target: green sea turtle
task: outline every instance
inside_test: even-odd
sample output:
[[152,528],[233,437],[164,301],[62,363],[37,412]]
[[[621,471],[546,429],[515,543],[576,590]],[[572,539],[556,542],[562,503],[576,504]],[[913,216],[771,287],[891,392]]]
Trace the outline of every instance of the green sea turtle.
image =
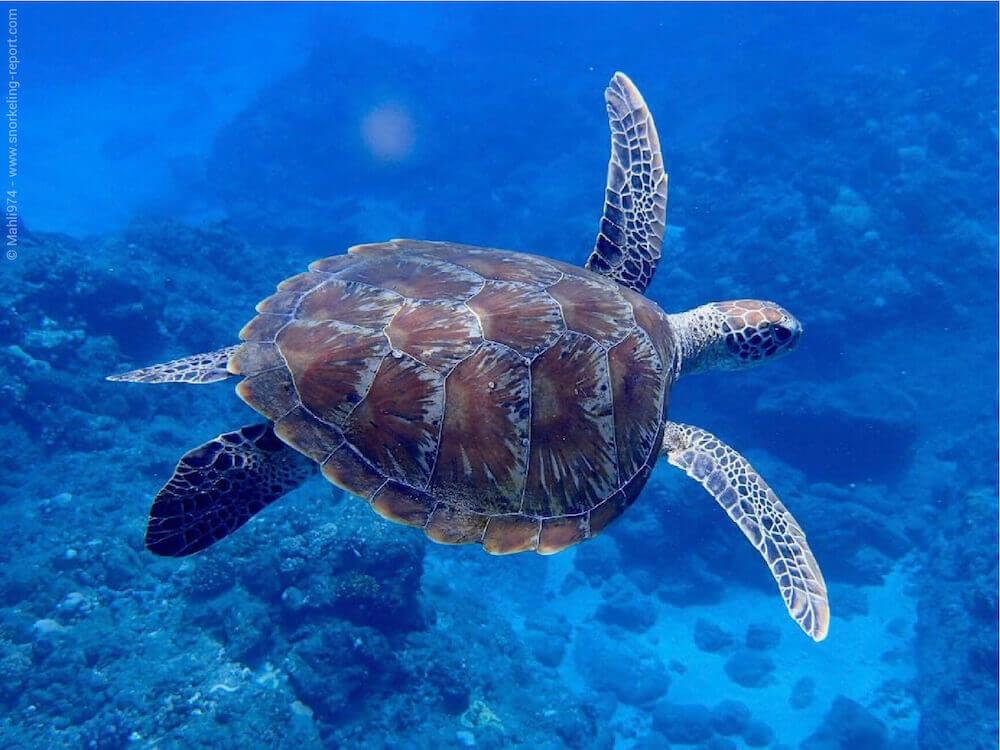
[[792,315],[771,302],[744,300],[708,304],[673,315],[642,295],[660,258],[668,187],[657,134],[646,104],[630,80],[619,72],[605,91],[612,143],[604,210],[595,247],[584,269],[535,255],[442,242],[399,240],[351,247],[348,253],[316,261],[256,307],[258,314],[240,331],[241,344],[112,377],[122,381],[207,383],[242,375],[236,392],[268,421],[223,435],[188,452],[151,505],[146,547],[158,555],[187,556],[219,541],[320,469],[327,479],[365,500],[385,519],[420,528],[437,543],[478,543],[495,555],[530,550],[549,555],[591,538],[620,516],[638,496],[660,454],[703,485],[765,558],[792,617],[816,641],[827,636],[829,611],[824,580],[799,525],[743,456],[703,429],[666,420],[671,386],[678,378],[697,371],[743,369],[778,357],[796,348],[802,328]]

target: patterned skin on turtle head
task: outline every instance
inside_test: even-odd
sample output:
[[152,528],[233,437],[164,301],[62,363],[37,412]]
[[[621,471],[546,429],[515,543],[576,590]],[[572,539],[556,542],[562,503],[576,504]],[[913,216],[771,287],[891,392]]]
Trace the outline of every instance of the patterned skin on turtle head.
[[706,304],[685,312],[667,316],[680,346],[680,361],[675,365],[678,376],[713,370],[734,370],[743,369],[771,361],[797,348],[802,332],[802,326],[794,316],[773,302],[743,299]]
[[775,303],[755,300],[737,300],[717,303],[716,307],[726,316],[723,325],[726,347],[736,361],[736,366],[728,369],[750,366],[787,354],[797,347],[803,328],[796,318]]

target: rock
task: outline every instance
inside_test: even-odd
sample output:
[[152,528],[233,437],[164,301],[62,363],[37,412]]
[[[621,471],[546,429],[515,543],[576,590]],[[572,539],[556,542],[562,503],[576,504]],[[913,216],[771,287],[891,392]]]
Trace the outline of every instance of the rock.
[[591,627],[579,630],[573,650],[577,668],[595,691],[613,693],[618,700],[631,706],[642,706],[666,695],[671,682],[667,669],[654,651],[637,643],[617,644],[601,629]]
[[773,730],[766,724],[759,720],[751,720],[743,734],[744,740],[749,747],[764,747],[770,744],[773,738]]
[[843,696],[837,696],[817,731],[802,743],[801,750],[882,750],[888,747],[886,726],[859,704],[852,700]]
[[571,627],[566,619],[560,615],[536,615],[525,621],[525,629],[524,640],[525,644],[540,663],[546,666],[555,667],[562,663],[568,643],[570,639]]
[[862,230],[870,223],[872,214],[871,209],[865,201],[853,190],[846,186],[840,186],[837,202],[830,209],[830,214],[832,218],[849,228],[856,230]]
[[36,620],[32,628],[33,635],[36,641],[39,641],[62,637],[68,630],[55,620],[48,618]]
[[247,597],[239,600],[227,610],[223,610],[219,625],[223,635],[221,642],[225,644],[228,657],[244,664],[253,664],[266,657],[268,649],[272,646],[274,627],[271,608],[259,601]]
[[[281,596],[287,612],[312,611],[319,615],[334,615],[358,625],[373,627],[388,633],[415,630],[422,626],[423,618],[417,599],[423,564],[424,543],[420,535],[399,533],[392,525],[373,516],[364,503],[341,502],[332,515],[336,520],[280,540],[280,567],[284,592]],[[298,622],[298,614],[289,621]]]
[[574,568],[582,574],[590,585],[599,587],[611,576],[612,572],[622,568],[621,557],[617,545],[608,537],[598,539],[591,543],[577,546],[574,561]]
[[282,605],[287,608],[290,612],[295,613],[302,609],[305,603],[303,594],[297,587],[291,586],[282,592],[281,597]]
[[653,710],[653,726],[665,736],[670,743],[690,745],[708,741],[713,735],[711,722],[711,713],[707,707],[701,704],[680,704],[661,702]]
[[[914,683],[920,705],[919,746],[924,747],[975,747],[987,736],[997,737],[997,597],[996,487],[961,492],[951,503],[948,512],[935,519],[933,534],[927,543],[928,559],[920,585],[916,638],[918,676]],[[977,440],[975,432],[969,434],[970,447],[962,450],[961,456],[974,456],[985,440],[995,440],[991,432],[983,431]]]
[[770,624],[759,623],[757,624],[751,624],[748,628],[746,636],[746,646],[752,649],[764,651],[773,649],[779,644],[781,636],[777,628]]
[[715,736],[699,746],[699,750],[738,750],[738,746],[736,742],[725,737]]
[[696,623],[694,636],[695,644],[700,650],[708,652],[716,652],[733,645],[736,641],[734,636],[708,620],[699,617]]
[[718,734],[730,736],[742,734],[749,723],[751,714],[750,709],[743,703],[735,700],[727,699],[716,705],[712,711],[712,727]]
[[390,686],[397,690],[403,681],[391,648],[380,632],[369,628],[354,627],[342,622],[333,621],[321,628],[314,628],[293,647],[285,663],[285,670],[299,700],[311,709],[319,719],[330,721],[357,709],[357,698],[362,695],[375,698]]
[[653,570],[638,567],[633,569],[628,570],[628,577],[643,594],[650,595],[654,593],[662,582],[662,577],[656,574]]
[[111,589],[118,590],[124,590],[135,586],[135,571],[141,567],[140,559],[135,550],[122,539],[109,539],[100,548],[100,553],[98,559],[98,581]]
[[656,622],[657,607],[653,605],[643,596],[632,582],[620,575],[616,575],[604,590],[604,600],[597,610],[595,616],[599,620],[610,625],[615,625],[637,633],[645,632]]
[[761,687],[769,683],[771,674],[775,668],[773,661],[767,656],[759,652],[744,649],[737,652],[726,662],[725,671],[734,682],[745,687]]
[[18,646],[0,638],[0,705],[8,703],[13,705],[21,693],[25,682],[30,678],[32,671],[31,649],[28,645]]
[[87,616],[90,612],[93,606],[91,601],[82,593],[78,591],[73,591],[66,595],[57,607],[60,616],[63,621],[72,624]]
[[632,747],[632,750],[670,750],[670,746],[665,736],[657,731],[652,731],[640,737]]
[[188,579],[186,589],[193,598],[207,598],[219,595],[230,588],[233,584],[236,576],[236,572],[234,564],[220,553],[213,555],[197,558],[196,566]]
[[799,710],[803,709],[811,705],[814,700],[815,686],[815,680],[807,676],[799,679],[793,686],[789,699],[789,705],[793,708]]
[[129,737],[134,730],[137,719],[121,711],[109,711],[105,714],[87,722],[81,727],[79,736],[80,748],[99,748],[109,750],[128,747]]
[[856,616],[863,616],[869,614],[869,604],[868,597],[862,588],[856,586],[842,585],[838,591],[837,602],[837,616],[849,620]]
[[448,651],[435,651],[430,655],[430,660],[421,666],[426,666],[422,679],[423,685],[446,715],[460,716],[470,708],[471,688],[465,675],[466,669],[462,654]]

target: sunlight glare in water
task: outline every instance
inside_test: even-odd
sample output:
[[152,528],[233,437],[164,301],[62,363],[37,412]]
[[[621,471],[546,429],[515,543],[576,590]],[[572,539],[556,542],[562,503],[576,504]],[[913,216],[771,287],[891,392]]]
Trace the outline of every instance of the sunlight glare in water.
[[415,130],[413,120],[409,112],[403,107],[393,104],[383,104],[375,108],[363,117],[361,123],[361,134],[364,144],[373,157],[383,162],[398,162],[404,160],[412,151],[415,139]]

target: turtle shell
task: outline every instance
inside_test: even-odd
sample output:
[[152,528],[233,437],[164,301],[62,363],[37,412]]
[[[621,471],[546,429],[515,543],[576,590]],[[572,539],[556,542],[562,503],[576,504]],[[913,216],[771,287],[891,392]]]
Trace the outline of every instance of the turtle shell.
[[492,554],[532,550],[550,554],[597,534],[629,507],[647,480],[660,449],[675,357],[675,342],[665,315],[655,303],[600,275],[556,261],[520,253],[443,243],[398,240],[351,248],[348,254],[313,262],[307,272],[284,281],[239,334],[244,343],[228,362],[230,371],[244,376],[237,390],[242,399],[274,422],[277,436],[318,463],[328,480],[368,501],[377,513],[395,522],[420,527],[435,541],[455,544],[479,542]]

